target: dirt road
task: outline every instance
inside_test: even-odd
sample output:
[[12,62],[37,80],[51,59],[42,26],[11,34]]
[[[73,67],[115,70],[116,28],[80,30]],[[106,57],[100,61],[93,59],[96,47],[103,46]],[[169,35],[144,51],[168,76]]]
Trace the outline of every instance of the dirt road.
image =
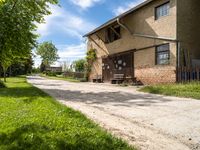
[[122,87],[105,84],[81,83],[74,83],[63,81],[46,79],[39,77],[28,77],[28,82],[32,83],[35,86],[43,90],[62,103],[70,107],[80,111],[109,131],[116,135],[125,139],[131,144],[136,145],[139,149],[146,150],[186,150],[190,149],[195,150],[200,150],[200,101],[180,98],[160,96],[156,95],[142,93],[136,91],[136,88],[132,87]]

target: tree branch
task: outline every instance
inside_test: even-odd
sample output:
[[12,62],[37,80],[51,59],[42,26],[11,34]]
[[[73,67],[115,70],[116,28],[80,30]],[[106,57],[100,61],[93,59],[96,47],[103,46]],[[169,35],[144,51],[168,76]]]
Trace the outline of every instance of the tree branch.
[[15,0],[15,1],[11,10],[12,13],[14,9],[15,8],[18,1],[19,0]]

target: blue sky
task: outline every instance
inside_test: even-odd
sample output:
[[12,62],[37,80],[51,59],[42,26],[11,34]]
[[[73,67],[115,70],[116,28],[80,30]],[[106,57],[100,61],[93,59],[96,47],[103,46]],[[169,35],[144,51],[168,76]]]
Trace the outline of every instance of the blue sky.
[[[112,18],[135,6],[145,0],[60,0],[60,6],[50,6],[52,13],[50,16],[45,16],[45,24],[37,24],[38,28],[37,32],[41,35],[37,42],[41,43],[44,41],[51,41],[55,44],[58,49],[58,53],[60,57],[59,63],[64,61],[69,62],[74,60],[79,59],[84,57],[86,52],[86,39],[82,38],[83,35],[97,27]],[[39,66],[41,62],[38,56],[35,60],[35,66]]]

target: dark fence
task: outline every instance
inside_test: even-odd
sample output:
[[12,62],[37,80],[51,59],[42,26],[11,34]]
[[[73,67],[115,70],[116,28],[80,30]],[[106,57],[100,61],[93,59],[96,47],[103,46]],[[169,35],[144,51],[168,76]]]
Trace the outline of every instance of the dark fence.
[[178,82],[187,82],[196,81],[200,81],[200,67],[193,68],[191,67],[192,68],[188,67],[179,67],[181,68],[177,68],[177,78]]
[[66,77],[79,78],[84,78],[84,73],[80,72],[65,72],[64,71],[63,76]]

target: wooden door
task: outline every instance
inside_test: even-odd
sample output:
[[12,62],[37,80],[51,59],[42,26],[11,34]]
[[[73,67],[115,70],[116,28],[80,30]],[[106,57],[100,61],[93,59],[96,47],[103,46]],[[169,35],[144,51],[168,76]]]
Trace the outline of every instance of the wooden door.
[[104,82],[110,82],[110,80],[112,79],[113,73],[113,69],[112,71],[113,65],[111,60],[108,59],[110,58],[104,58],[103,61],[102,70],[103,74],[103,78]]
[[123,74],[127,77],[131,77],[134,78],[134,71],[133,56],[133,52],[125,52],[123,53],[119,53],[114,55],[108,56],[109,57],[103,59],[102,71],[103,73],[104,82],[110,82],[113,78],[114,74]]

